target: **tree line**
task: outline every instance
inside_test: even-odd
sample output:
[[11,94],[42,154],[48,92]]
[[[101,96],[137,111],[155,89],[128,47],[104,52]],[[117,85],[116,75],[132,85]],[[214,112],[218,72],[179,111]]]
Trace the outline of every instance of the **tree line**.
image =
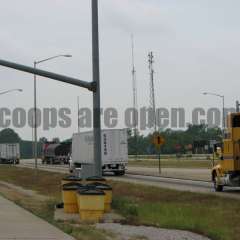
[[[199,125],[189,125],[186,130],[178,130],[166,129],[159,132],[159,133],[165,140],[165,144],[161,148],[161,153],[166,154],[171,154],[192,152],[194,145],[194,143],[199,142],[203,142],[209,144],[210,140],[215,140],[218,142],[220,142],[222,138],[222,130],[219,128],[208,128],[208,126],[204,124]],[[153,133],[151,133],[146,136],[139,134],[139,133],[134,137],[133,132],[130,128],[128,131],[128,149],[130,155],[142,155],[155,154],[156,150],[152,142],[153,137]]]
[[[190,147],[193,146],[194,142],[199,141],[209,142],[211,140],[221,141],[222,137],[222,132],[220,128],[208,128],[207,125],[202,124],[200,125],[189,125],[186,130],[178,130],[166,129],[159,132],[165,140],[165,144],[161,148],[161,153],[166,154],[187,153],[185,152],[191,151]],[[139,133],[134,137],[132,129],[128,129],[128,150],[130,155],[142,155],[155,154],[156,152],[155,148],[152,142],[153,134],[151,133],[145,136]],[[21,139],[21,138],[13,129],[7,128],[0,131],[0,143],[20,143],[21,158],[32,158],[33,154],[33,142]],[[42,144],[48,140],[47,138],[43,137],[38,140],[38,149],[39,157],[41,156]],[[55,142],[60,142],[60,138],[55,138],[51,140]],[[67,139],[66,141],[71,141],[71,139]]]

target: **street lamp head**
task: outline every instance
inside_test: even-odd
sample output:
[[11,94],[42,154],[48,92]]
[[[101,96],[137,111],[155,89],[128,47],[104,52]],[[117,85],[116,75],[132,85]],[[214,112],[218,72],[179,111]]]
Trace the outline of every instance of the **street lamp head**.
[[68,54],[62,56],[66,57],[72,57],[72,55]]
[[22,92],[23,92],[23,89],[17,89],[17,91]]
[[204,92],[203,95],[207,95],[207,92]]

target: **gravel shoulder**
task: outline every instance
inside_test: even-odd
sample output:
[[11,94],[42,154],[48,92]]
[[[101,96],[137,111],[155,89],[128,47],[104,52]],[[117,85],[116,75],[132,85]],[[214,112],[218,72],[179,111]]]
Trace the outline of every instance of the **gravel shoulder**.
[[200,235],[185,231],[174,230],[170,230],[152,227],[142,226],[134,226],[124,225],[113,223],[105,223],[101,224],[97,224],[95,228],[99,229],[113,232],[117,237],[118,235],[118,240],[211,240],[208,238],[204,237]]

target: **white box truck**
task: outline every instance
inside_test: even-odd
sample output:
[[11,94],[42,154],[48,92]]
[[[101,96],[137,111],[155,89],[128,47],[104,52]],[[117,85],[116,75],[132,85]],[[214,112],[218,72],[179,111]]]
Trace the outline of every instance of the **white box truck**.
[[20,148],[19,143],[3,143],[5,144],[0,144],[0,163],[11,164],[19,164],[20,158]]
[[[112,172],[116,175],[125,175],[126,166],[128,162],[128,148],[127,129],[110,129],[108,130],[102,130],[101,134],[102,152],[102,167],[103,173]],[[70,171],[75,171],[73,170],[77,168],[81,168],[81,164],[94,164],[93,149],[93,131],[89,132],[78,133],[73,135],[72,144],[72,158],[70,162]]]

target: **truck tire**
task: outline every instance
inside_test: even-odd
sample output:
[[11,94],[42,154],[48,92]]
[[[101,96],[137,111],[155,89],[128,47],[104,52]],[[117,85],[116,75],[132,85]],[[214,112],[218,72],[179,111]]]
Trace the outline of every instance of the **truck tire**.
[[125,171],[117,171],[113,173],[117,176],[121,176],[125,175]]
[[219,185],[217,182],[217,176],[215,173],[213,182],[214,184],[214,188],[216,192],[222,192],[223,190],[223,185]]

